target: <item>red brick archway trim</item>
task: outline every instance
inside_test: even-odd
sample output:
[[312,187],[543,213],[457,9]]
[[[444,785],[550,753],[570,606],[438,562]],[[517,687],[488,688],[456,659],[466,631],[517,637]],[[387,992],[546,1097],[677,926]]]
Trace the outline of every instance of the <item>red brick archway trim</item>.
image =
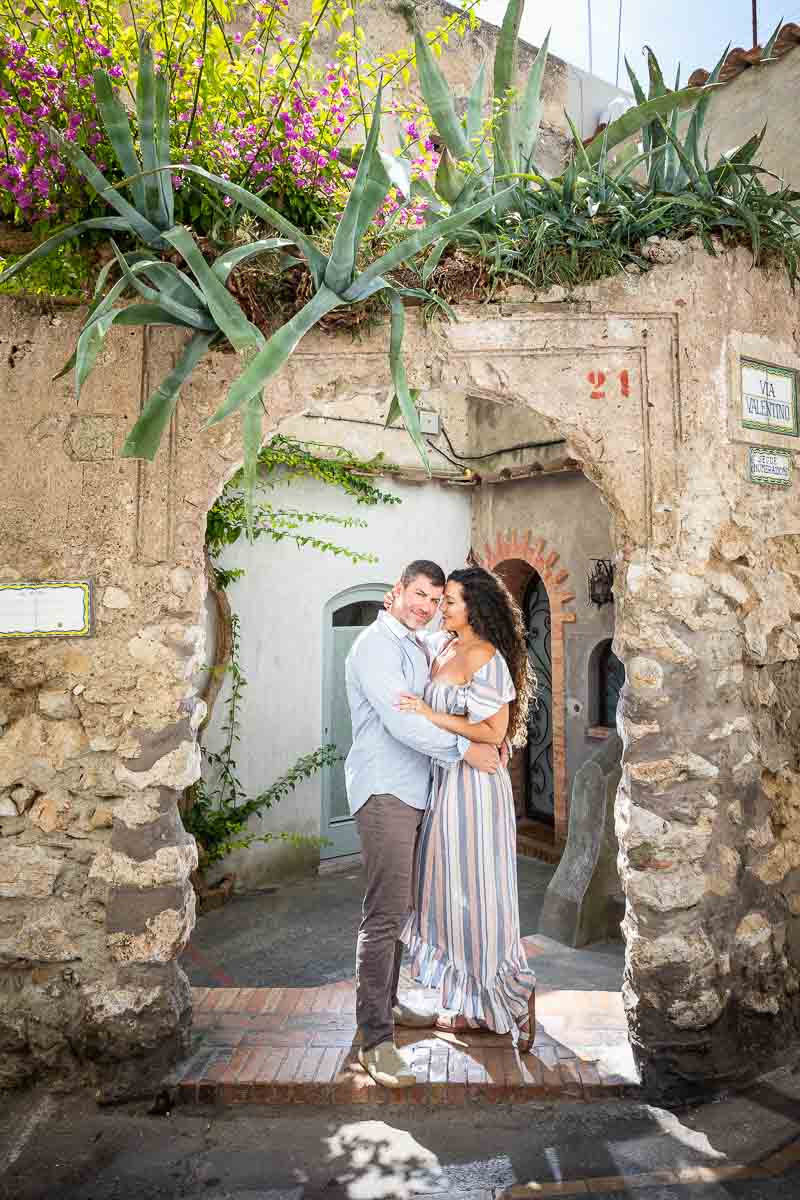
[[569,571],[559,566],[560,554],[552,547],[548,549],[544,538],[535,538],[530,530],[521,535],[514,529],[504,533],[498,532],[494,544],[486,544],[483,557],[473,553],[474,561],[492,570],[503,563],[513,560],[521,560],[529,564],[543,580],[550,604],[553,705],[552,713],[553,735],[555,841],[562,844],[566,841],[569,812],[569,798],[567,792],[566,746],[566,700],[564,646],[564,623],[575,623],[576,614],[564,607],[575,598],[575,593],[566,587]]

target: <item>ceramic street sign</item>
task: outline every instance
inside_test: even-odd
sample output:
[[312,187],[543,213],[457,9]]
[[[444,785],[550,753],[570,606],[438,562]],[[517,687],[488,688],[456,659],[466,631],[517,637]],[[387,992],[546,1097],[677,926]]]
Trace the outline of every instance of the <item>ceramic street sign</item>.
[[792,478],[792,458],[788,452],[764,447],[750,446],[748,450],[748,477],[751,482],[776,486],[787,486],[791,484]]
[[0,639],[28,637],[86,637],[91,635],[92,604],[91,582],[85,581],[56,581],[0,583]]
[[742,425],[746,428],[766,430],[775,433],[798,436],[796,380],[794,371],[747,359],[741,359],[741,383]]

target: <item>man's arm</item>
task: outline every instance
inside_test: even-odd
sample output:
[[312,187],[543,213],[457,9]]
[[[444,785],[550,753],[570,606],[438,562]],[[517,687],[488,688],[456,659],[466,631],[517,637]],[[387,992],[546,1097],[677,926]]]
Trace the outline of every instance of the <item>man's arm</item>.
[[401,692],[407,691],[409,686],[402,669],[402,650],[384,638],[379,646],[373,641],[365,651],[363,642],[356,648],[353,664],[357,681],[367,699],[390,734],[402,743],[421,753],[444,762],[454,762],[462,758],[469,747],[469,741],[438,729],[424,718],[400,712],[393,706]]

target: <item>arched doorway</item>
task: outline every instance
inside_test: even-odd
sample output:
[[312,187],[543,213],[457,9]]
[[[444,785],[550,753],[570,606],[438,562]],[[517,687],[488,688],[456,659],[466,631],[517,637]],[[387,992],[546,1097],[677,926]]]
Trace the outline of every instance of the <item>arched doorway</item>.
[[345,661],[351,647],[363,629],[371,624],[382,609],[382,599],[391,586],[382,582],[350,588],[334,597],[327,603],[324,611],[322,688],[323,742],[335,744],[340,757],[335,766],[322,775],[322,791],[321,836],[327,841],[320,849],[320,859],[338,858],[358,852],[360,845],[354,821],[350,814],[345,785],[344,760],[352,743],[352,730],[345,686]]
[[550,603],[544,583],[540,575],[533,570],[525,591],[522,605],[526,626],[529,659],[537,681],[537,700],[530,706],[528,721],[527,765],[525,796],[525,814],[528,819],[553,825],[555,820],[555,792],[553,746],[553,689]]
[[498,534],[482,555],[473,555],[478,562],[499,574],[523,612],[529,639],[529,652],[540,690],[539,707],[530,711],[529,742],[526,752],[513,755],[510,767],[519,832],[526,839],[532,839],[530,853],[556,863],[566,841],[569,811],[566,760],[564,625],[575,622],[575,613],[568,607],[576,597],[569,584],[569,571],[561,565],[559,552],[547,547],[543,538],[534,539],[531,531],[519,536],[516,530]]

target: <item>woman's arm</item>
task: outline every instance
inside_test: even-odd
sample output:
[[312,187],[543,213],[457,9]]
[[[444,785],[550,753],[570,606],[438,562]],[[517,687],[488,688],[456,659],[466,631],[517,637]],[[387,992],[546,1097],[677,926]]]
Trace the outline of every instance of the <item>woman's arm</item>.
[[509,719],[509,705],[505,704],[492,716],[480,722],[472,723],[464,716],[436,712],[419,697],[409,693],[402,693],[395,707],[405,712],[412,712],[424,717],[440,729],[462,736],[473,742],[486,743],[500,747],[505,740]]

